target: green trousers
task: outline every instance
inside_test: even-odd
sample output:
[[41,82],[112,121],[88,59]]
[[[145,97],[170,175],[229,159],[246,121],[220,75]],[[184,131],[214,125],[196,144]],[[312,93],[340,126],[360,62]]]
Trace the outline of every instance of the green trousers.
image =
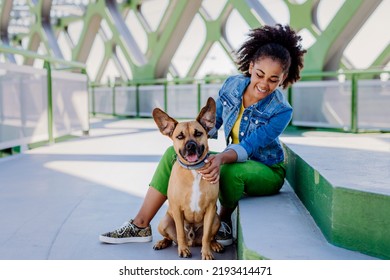
[[[278,193],[284,183],[285,173],[284,163],[281,163],[269,166],[253,160],[249,160],[243,163],[232,163],[222,165],[220,169],[220,190],[219,199],[222,206],[229,208],[235,208],[242,197],[247,196],[259,196],[272,195]],[[167,192],[169,179],[172,167],[176,160],[176,153],[171,145],[166,151],[160,161],[149,185],[157,190],[166,196]]]

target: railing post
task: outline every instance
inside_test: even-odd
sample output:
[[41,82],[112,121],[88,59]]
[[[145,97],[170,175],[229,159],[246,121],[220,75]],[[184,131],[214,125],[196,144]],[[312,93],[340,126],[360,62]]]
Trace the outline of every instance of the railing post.
[[200,103],[202,103],[201,100],[201,84],[199,81],[197,84],[197,101],[198,105],[197,103],[198,108],[197,112],[200,112],[202,104]]
[[115,116],[116,116],[116,105],[115,107],[116,99],[116,85],[114,84],[112,88],[112,115]]
[[164,82],[164,111],[167,112],[168,112],[168,83],[166,82]]
[[292,90],[293,92],[292,87],[292,85],[290,85],[287,90],[287,99],[290,105],[292,106]]
[[139,86],[140,86],[138,83],[134,86],[136,86],[136,117],[139,118],[140,116],[140,97]]
[[48,106],[47,110],[48,114],[48,129],[49,143],[52,144],[56,141],[54,141],[53,128],[53,109],[52,90],[52,77],[51,66],[49,62],[45,60],[44,65],[44,67],[47,71],[47,90],[48,98],[47,102],[48,102],[47,106]]
[[95,87],[93,84],[91,87],[91,97],[92,115],[95,116],[96,116],[95,98]]
[[[287,98],[288,102],[291,106],[293,109],[293,104],[292,100],[293,88],[292,90],[293,85],[290,85],[287,90]],[[292,125],[293,120],[292,117],[289,123],[289,125]]]
[[352,74],[351,81],[351,132],[356,133],[358,132],[358,79],[357,75],[359,74]]

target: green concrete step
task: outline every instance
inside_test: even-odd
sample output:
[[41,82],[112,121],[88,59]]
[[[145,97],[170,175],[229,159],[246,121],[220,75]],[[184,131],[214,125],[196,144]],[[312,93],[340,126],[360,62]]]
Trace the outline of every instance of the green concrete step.
[[261,259],[284,260],[357,260],[376,259],[370,256],[335,246],[329,243],[325,238],[311,216],[288,183],[286,182],[279,194],[271,196],[261,197],[250,197],[242,199],[239,203],[237,243],[238,259]]
[[243,259],[350,259],[354,260],[365,259],[390,259],[390,134],[353,134],[319,131],[287,131],[282,138],[285,147],[287,168],[287,180],[280,193],[274,196],[242,199],[239,204],[238,219],[238,258]]
[[297,195],[311,215],[329,243],[345,248],[383,259],[390,259],[390,134],[365,134],[361,135],[319,132],[306,133],[306,137],[287,137],[283,139],[287,157],[287,179]]

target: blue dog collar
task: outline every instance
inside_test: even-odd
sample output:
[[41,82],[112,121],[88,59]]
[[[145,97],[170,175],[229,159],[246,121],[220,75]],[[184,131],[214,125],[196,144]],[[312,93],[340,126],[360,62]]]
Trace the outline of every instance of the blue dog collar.
[[180,165],[184,168],[190,170],[194,170],[202,168],[205,164],[205,160],[209,157],[209,154],[207,154],[205,158],[201,161],[197,163],[192,165],[186,164],[181,161],[180,160],[178,156],[177,159],[177,160]]

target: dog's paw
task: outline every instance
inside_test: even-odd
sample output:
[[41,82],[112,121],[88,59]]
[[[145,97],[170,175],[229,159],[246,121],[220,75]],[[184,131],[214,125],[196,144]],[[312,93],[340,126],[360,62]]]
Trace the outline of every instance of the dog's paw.
[[203,250],[203,248],[201,253],[202,255],[202,260],[214,260],[214,257],[211,250]]
[[220,253],[224,252],[225,249],[223,245],[214,240],[212,240],[210,245],[212,250],[215,252]]
[[191,258],[192,256],[191,252],[189,248],[190,247],[179,247],[178,250],[178,255],[183,258]]
[[172,240],[164,238],[164,239],[161,240],[156,243],[153,247],[154,250],[159,250],[164,249],[172,245]]

